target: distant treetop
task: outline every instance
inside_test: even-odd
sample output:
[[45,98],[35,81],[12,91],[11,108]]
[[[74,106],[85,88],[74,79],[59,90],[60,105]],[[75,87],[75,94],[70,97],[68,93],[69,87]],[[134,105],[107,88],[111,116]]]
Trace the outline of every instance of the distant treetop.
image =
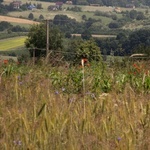
[[[110,0],[41,0],[42,1],[52,2],[61,3],[67,3],[65,2],[69,3],[67,2],[70,1],[73,3],[71,4],[78,5],[89,5],[93,4],[92,5],[94,4],[96,6],[120,6],[124,7],[129,6],[137,6],[135,7],[142,5],[140,4],[150,6],[150,0],[133,0],[135,1],[131,0],[112,0],[114,1]],[[4,1],[2,0],[0,0],[0,1]]]

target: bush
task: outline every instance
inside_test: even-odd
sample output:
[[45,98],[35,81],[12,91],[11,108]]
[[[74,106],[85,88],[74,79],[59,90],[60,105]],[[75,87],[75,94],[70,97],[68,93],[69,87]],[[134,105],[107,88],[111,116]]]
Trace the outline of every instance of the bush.
[[24,27],[22,27],[18,25],[11,28],[12,33],[13,32],[27,32],[29,30]]
[[82,39],[89,40],[92,36],[89,30],[86,30],[82,32],[81,37]]
[[39,9],[43,9],[42,6],[42,4],[37,4],[36,8]]
[[114,28],[119,28],[119,23],[115,22],[111,22],[110,24],[109,22],[109,26],[108,24],[109,28],[113,29]]
[[13,26],[9,23],[5,21],[1,21],[3,22],[0,22],[0,31],[3,31],[12,27]]
[[73,36],[69,33],[71,32],[66,32],[65,37],[67,38],[71,38]]
[[28,17],[31,21],[32,19],[33,21],[34,17],[33,13],[30,13]]
[[136,20],[144,20],[145,18],[144,14],[141,12],[139,12],[136,18]]
[[80,12],[82,11],[81,7],[74,6],[74,7],[69,8],[69,6],[67,10],[71,11]]
[[40,20],[44,20],[44,16],[41,14],[39,17]]

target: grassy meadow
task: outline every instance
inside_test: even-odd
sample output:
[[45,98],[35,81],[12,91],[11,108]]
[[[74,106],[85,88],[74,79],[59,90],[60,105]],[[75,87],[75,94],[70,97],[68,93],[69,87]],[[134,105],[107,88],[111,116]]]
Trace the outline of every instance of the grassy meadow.
[[[76,5],[76,6],[81,8],[82,11],[80,12],[67,11],[66,9],[68,8],[75,7],[74,5],[70,5],[64,4],[62,8],[64,10],[60,11],[49,11],[47,10],[48,6],[53,5],[55,5],[55,3],[45,2],[37,1],[33,1],[23,0],[22,3],[31,2],[33,4],[42,4],[43,9],[39,10],[37,9],[33,10],[21,11],[22,12],[15,11],[8,13],[8,15],[14,17],[18,17],[22,16],[26,18],[28,18],[29,14],[33,12],[34,18],[38,19],[41,14],[43,15],[45,19],[54,19],[52,18],[56,17],[54,16],[59,14],[66,15],[71,18],[75,18],[76,20],[80,22],[83,21],[82,18],[83,15],[86,15],[87,18],[101,19],[103,24],[103,25],[107,25],[112,21],[114,21],[110,18],[101,16],[95,16],[94,13],[96,11],[108,12],[116,14],[118,18],[122,18],[122,14],[116,13],[114,12],[114,8],[116,7],[108,7],[104,6],[100,7],[94,6],[84,6]],[[145,11],[148,9],[144,8],[136,8],[137,11],[141,11],[145,13]],[[121,8],[122,11],[130,11],[133,9],[129,8]],[[8,0],[4,0],[4,4],[8,4],[12,1]],[[147,14],[147,18],[149,15],[150,14]],[[136,25],[133,26],[136,27]],[[131,26],[127,27],[130,28],[130,27]]]
[[0,51],[10,50],[16,48],[20,47],[24,47],[24,43],[26,38],[26,36],[21,36],[21,37],[7,38],[9,39],[0,40]]
[[49,64],[45,65],[43,60],[41,60],[40,65],[33,65],[30,63],[26,65],[18,65],[10,63],[1,65],[0,70],[0,104],[0,149],[9,149],[13,150],[20,149],[40,149],[44,150],[57,149],[77,150],[81,149],[90,150],[148,150],[150,149],[150,97],[150,82],[149,61],[145,62],[128,62],[128,61],[117,64],[117,62],[109,67],[103,63],[91,63],[89,67],[85,66],[83,69],[77,65],[69,68],[64,65],[53,67]]

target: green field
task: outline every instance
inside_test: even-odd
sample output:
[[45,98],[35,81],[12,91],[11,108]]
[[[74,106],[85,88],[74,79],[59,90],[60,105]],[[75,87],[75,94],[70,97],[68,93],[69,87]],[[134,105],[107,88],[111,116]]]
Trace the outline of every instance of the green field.
[[25,43],[26,36],[21,36],[23,37],[16,37],[3,40],[0,40],[0,51],[10,50],[18,47],[23,47],[24,45],[24,41]]

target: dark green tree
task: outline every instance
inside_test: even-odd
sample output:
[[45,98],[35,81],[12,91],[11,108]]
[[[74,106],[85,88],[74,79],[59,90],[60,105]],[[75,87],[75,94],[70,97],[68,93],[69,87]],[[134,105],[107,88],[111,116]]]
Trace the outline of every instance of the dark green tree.
[[81,35],[81,38],[86,40],[90,40],[88,39],[92,38],[92,36],[89,30],[84,30]]
[[150,1],[149,0],[145,0],[146,5],[150,6]]
[[[33,47],[36,51],[36,56],[45,55],[46,51],[46,41],[47,37],[46,32],[46,25],[42,23],[40,24],[38,24],[32,25],[29,31],[28,36],[25,42],[26,47],[30,49],[30,51],[31,57],[33,52]],[[53,50],[54,51],[62,49],[62,35],[58,29],[50,28],[49,35],[49,50]]]
[[114,28],[119,28],[119,23],[117,22],[111,22],[110,24],[109,22],[109,26],[108,24],[109,28],[113,29]]
[[67,59],[68,60],[77,64],[79,64],[82,58],[86,58],[87,59],[90,61],[100,61],[102,60],[100,48],[97,45],[94,40],[89,40],[85,41],[81,39],[76,39],[72,41],[71,42],[69,45],[66,57]]
[[29,19],[33,20],[34,18],[34,17],[33,13],[30,13],[28,17]]
[[44,18],[45,17],[41,14],[39,17],[40,20],[43,20]]
[[10,29],[12,26],[13,25],[8,22],[4,21],[3,21],[1,22],[0,23],[0,31],[4,31],[6,29]]
[[[68,32],[73,33],[76,28],[80,29],[78,28],[78,24],[80,24],[74,19],[70,18],[66,15],[56,15],[53,20],[53,24],[59,27],[59,29],[63,32]],[[76,31],[75,33],[77,33]]]
[[96,22],[98,21],[92,18],[88,18],[90,19],[86,20],[85,24],[86,28],[88,28],[95,22]]
[[150,29],[141,29],[136,31],[135,31],[130,34],[129,38],[129,42],[128,45],[129,43],[131,53],[134,53],[132,52],[137,50],[135,49],[139,49],[141,50],[145,47],[150,47]]
[[138,12],[138,14],[136,18],[137,20],[141,20],[145,19],[144,13],[142,12]]
[[56,15],[53,20],[53,23],[56,25],[61,25],[65,26],[67,23],[68,25],[68,23],[71,19],[67,17],[69,16],[66,15]]
[[0,3],[0,14],[7,14],[8,11],[3,4]]
[[98,61],[102,60],[100,49],[94,41],[95,40],[87,40],[89,41],[84,41],[80,43],[82,44],[78,45],[76,52],[76,59],[81,60],[79,59],[86,58],[90,61]]
[[24,27],[17,25],[15,27],[14,25],[11,29],[12,32],[27,32],[29,30]]
[[144,44],[146,46],[150,46],[150,29],[141,29],[136,31],[135,31],[132,33],[131,33],[129,37],[130,43],[131,48],[133,48],[141,44]]
[[137,15],[137,11],[135,10],[131,10],[129,14],[130,14],[130,18],[132,19],[136,19]]
[[40,4],[37,4],[36,8],[39,9],[43,9],[42,6],[41,2]]
[[86,20],[87,19],[86,15],[82,15],[82,20]]
[[150,46],[145,46],[142,44],[140,45],[134,49],[133,48],[133,53],[139,53],[148,54],[146,55],[150,56]]
[[116,40],[120,41],[121,43],[125,41],[126,39],[127,41],[127,37],[125,33],[121,32],[117,34]]
[[73,36],[69,33],[71,32],[66,32],[65,37],[67,38],[71,38]]

